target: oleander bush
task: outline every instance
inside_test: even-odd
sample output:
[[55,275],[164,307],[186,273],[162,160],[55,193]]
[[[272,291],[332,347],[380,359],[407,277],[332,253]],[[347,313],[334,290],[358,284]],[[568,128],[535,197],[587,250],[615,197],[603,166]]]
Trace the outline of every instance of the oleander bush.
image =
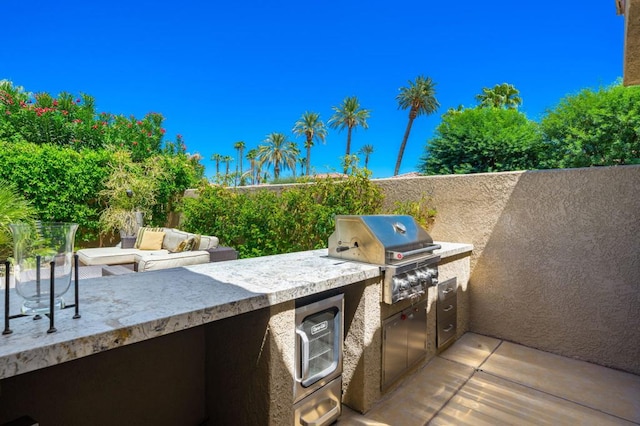
[[0,80],[0,140],[11,141],[26,141],[38,144],[48,144],[80,150],[85,149],[100,149],[110,147],[117,149],[130,151],[134,161],[141,161],[161,152],[168,147],[171,151],[184,153],[186,148],[179,134],[175,141],[163,144],[165,130],[162,126],[164,118],[160,113],[151,112],[141,118],[96,111],[94,97],[84,93],[77,96],[62,91],[57,97],[45,92],[33,94],[7,80]]
[[[44,92],[32,94],[6,80],[0,80],[0,178],[12,184],[18,193],[31,203],[39,219],[50,221],[72,221],[81,225],[76,237],[83,242],[94,241],[109,231],[110,224],[100,223],[100,216],[117,197],[104,196],[107,182],[114,180],[116,171],[128,168],[134,180],[142,180],[153,187],[154,202],[144,206],[149,224],[164,225],[170,213],[181,198],[185,190],[199,185],[204,175],[204,168],[199,162],[199,156],[188,156],[181,136],[177,134],[176,141],[164,141],[163,116],[157,113],[149,113],[142,119],[96,111],[94,98],[86,94],[76,96],[63,92],[56,97]],[[149,175],[150,168],[163,171]]]

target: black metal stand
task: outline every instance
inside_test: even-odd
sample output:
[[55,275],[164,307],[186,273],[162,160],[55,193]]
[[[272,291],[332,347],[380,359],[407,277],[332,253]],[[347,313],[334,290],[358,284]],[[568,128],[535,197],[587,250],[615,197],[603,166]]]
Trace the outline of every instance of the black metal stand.
[[55,299],[55,260],[50,263],[50,306],[49,313],[50,327],[47,331],[47,333],[52,333],[57,331],[54,325],[54,320],[55,306],[54,307]]
[[82,317],[79,313],[79,258],[78,254],[74,254],[74,265],[73,263],[75,269],[74,274],[74,288],[75,298],[74,302],[75,312],[73,319],[78,319]]
[[4,262],[5,268],[5,311],[4,326],[3,335],[7,335],[13,332],[10,328],[9,323],[9,316],[10,294],[10,264],[9,260]]
[[[5,296],[4,329],[2,333],[4,336],[14,333],[10,328],[10,319],[26,317],[24,314],[10,315],[10,262],[5,260]],[[50,326],[46,333],[53,333],[57,331],[55,327],[55,262],[50,262],[50,304],[48,316],[50,321]],[[74,273],[74,304],[70,305],[66,305],[63,309],[74,307],[75,311],[73,319],[81,318],[79,311],[79,259],[77,254],[74,254],[74,261],[72,265],[72,269]],[[39,295],[40,293],[40,268],[37,268],[37,289]],[[35,320],[43,318],[37,314],[33,319]],[[40,260],[38,255],[38,267]]]

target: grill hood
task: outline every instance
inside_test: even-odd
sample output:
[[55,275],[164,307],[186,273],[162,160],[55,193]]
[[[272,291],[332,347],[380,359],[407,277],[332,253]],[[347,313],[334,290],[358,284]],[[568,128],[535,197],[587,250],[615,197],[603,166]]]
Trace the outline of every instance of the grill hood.
[[433,244],[433,240],[411,215],[339,215],[335,217],[335,231],[329,238],[328,246],[329,250],[329,256],[348,260],[352,260],[381,265],[396,264],[421,256],[440,247]]

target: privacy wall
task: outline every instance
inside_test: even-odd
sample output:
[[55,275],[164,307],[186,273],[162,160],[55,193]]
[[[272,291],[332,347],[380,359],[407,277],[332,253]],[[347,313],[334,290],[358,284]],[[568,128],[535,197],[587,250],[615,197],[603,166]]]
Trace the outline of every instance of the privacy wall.
[[396,201],[418,200],[424,195],[431,196],[438,212],[435,224],[430,233],[435,240],[473,244],[470,285],[470,330],[554,353],[640,374],[640,165],[596,168],[386,179],[376,181],[384,190],[389,207]]

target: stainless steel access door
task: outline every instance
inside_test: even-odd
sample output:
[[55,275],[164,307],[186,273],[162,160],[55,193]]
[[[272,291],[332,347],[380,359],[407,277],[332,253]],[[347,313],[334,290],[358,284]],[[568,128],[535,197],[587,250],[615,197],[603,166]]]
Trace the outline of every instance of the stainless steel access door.
[[425,357],[427,351],[426,347],[427,335],[427,314],[426,309],[427,301],[425,300],[394,315],[383,322],[382,379],[382,389],[385,389],[416,363]]
[[295,386],[294,393],[296,402],[341,375],[342,371],[343,329],[343,295],[340,294],[296,309],[296,333],[297,337],[296,346]]

